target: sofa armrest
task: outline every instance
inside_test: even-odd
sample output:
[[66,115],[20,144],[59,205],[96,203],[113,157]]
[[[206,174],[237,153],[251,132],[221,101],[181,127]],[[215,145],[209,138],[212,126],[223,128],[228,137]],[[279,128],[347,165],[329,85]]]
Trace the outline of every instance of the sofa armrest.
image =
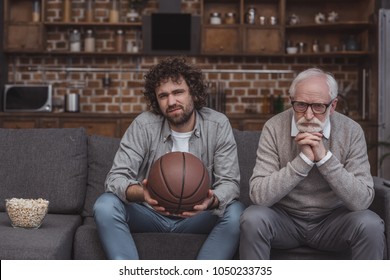
[[384,179],[377,177],[373,177],[374,181],[375,195],[374,201],[369,208],[380,216],[383,220],[385,224],[386,248],[386,258],[390,260],[390,187],[383,184]]

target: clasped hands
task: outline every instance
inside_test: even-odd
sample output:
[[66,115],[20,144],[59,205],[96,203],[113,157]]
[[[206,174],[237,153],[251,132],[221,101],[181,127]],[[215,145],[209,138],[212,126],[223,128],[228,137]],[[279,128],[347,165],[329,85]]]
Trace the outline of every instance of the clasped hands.
[[300,146],[301,150],[302,153],[309,159],[314,162],[318,162],[319,161],[326,156],[327,151],[324,145],[323,140],[323,134],[319,132],[310,133],[308,132],[299,132],[295,138],[296,143]]

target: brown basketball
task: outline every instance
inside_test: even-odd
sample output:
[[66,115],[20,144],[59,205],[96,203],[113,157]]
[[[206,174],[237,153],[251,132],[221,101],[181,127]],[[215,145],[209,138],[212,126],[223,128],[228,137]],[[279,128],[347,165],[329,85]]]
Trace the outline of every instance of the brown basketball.
[[184,152],[172,152],[164,155],[154,162],[149,173],[147,187],[152,198],[158,201],[161,206],[171,213],[180,213],[189,210],[193,210],[193,205],[201,204],[206,197],[209,189],[210,181],[207,169],[204,165],[201,160],[192,154]]

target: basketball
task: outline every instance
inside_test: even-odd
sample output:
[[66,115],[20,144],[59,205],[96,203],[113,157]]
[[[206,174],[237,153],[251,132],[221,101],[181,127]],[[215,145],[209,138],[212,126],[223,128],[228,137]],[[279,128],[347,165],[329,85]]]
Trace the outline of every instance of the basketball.
[[208,172],[202,161],[191,153],[181,152],[172,152],[164,155],[154,162],[149,173],[147,187],[152,198],[158,201],[159,205],[163,206],[168,212],[175,214],[181,213],[184,211],[193,210],[194,205],[201,204],[207,196],[210,184]]

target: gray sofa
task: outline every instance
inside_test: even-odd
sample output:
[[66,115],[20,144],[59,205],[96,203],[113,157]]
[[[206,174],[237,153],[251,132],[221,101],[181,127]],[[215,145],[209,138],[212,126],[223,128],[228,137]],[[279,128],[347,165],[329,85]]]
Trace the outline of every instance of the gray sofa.
[[[101,247],[92,215],[92,208],[96,199],[104,190],[103,183],[121,139],[98,136],[88,136],[83,128],[75,129],[0,129],[0,259],[104,259],[105,255]],[[134,236],[141,259],[194,259],[206,235],[192,234],[137,233]],[[12,197],[35,198],[41,197],[50,200],[49,212],[39,230],[12,228],[6,213],[4,199]],[[248,185],[255,161],[255,156],[260,132],[241,131],[233,130],[237,141],[241,176],[241,193],[240,200],[249,206]],[[386,259],[390,250],[390,188],[383,185],[381,178],[375,178],[376,197],[371,208],[385,220],[387,240]],[[332,259],[349,258],[349,253],[331,253],[302,247],[289,250],[272,250],[272,259]],[[235,258],[239,258],[238,253]]]

